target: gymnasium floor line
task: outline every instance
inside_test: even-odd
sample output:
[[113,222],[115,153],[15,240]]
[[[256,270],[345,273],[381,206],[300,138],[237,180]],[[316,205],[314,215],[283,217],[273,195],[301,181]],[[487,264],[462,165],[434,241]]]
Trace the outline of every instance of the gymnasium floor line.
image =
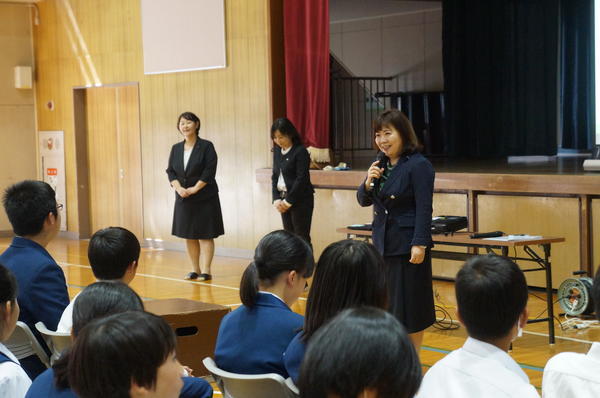
[[[222,288],[226,289],[239,291],[239,288],[223,285],[217,284],[210,282],[206,283],[203,281],[196,281],[186,280],[174,278],[155,275],[150,274],[136,273],[136,277],[139,276],[158,279],[184,283],[190,283],[194,284],[198,286]],[[74,267],[88,269],[92,270],[90,266],[89,266],[64,262],[57,262],[60,266]],[[298,300],[308,300],[303,297],[299,297]]]
[[[555,334],[555,338],[570,341],[586,344],[593,344],[596,340],[586,340],[580,339],[564,336],[560,336]],[[531,331],[523,330],[523,334],[529,334],[537,336],[548,337],[550,336],[544,333]],[[460,325],[460,323],[454,320],[448,320],[444,318],[436,318],[437,321],[442,321],[447,323],[451,323],[453,325]],[[437,304],[443,308],[448,309],[456,309],[456,306],[448,306]],[[560,329],[560,325],[558,326],[555,323],[555,327],[557,327]],[[529,320],[535,319],[537,318],[529,318]]]
[[[198,286],[222,288],[226,289],[239,291],[239,288],[225,285],[215,284],[211,282],[207,283],[200,281],[191,281],[180,279],[150,274],[137,273],[136,276],[139,276],[183,283],[191,283]],[[555,335],[555,338],[558,339],[570,341],[587,344],[592,344],[593,341],[563,336]],[[82,268],[91,270],[91,266],[88,265],[76,264],[65,262],[58,262],[59,265],[70,267]],[[522,333],[545,337],[550,336],[546,333],[536,332],[524,330]],[[305,301],[308,299],[300,296],[299,299]],[[448,308],[452,308],[452,306],[443,306]],[[227,306],[236,306],[234,304]]]

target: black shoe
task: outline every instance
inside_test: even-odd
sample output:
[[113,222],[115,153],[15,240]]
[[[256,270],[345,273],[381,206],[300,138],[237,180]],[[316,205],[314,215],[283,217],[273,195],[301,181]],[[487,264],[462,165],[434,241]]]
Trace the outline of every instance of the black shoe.
[[[185,277],[184,279],[189,280],[197,280],[199,278],[199,274],[195,272],[189,272]],[[202,275],[204,275],[203,273]]]
[[201,281],[207,281],[212,280],[212,276],[209,274],[205,273],[201,273],[198,277],[198,280]]

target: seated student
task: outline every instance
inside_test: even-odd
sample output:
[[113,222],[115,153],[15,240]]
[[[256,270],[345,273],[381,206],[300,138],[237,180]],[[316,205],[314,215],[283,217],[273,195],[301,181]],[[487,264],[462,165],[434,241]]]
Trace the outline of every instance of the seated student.
[[[587,354],[567,352],[560,353],[551,358],[547,363],[544,369],[542,387],[542,394],[544,398],[562,398],[566,397],[589,398],[595,398],[600,397],[600,342],[594,342]],[[595,307],[596,318],[600,321],[600,268],[596,272],[591,291],[591,297]]]
[[523,273],[515,263],[508,258],[494,255],[475,256],[467,261],[457,274],[455,284],[458,317],[469,335],[463,347],[454,351],[436,363],[425,375],[417,397],[421,398],[446,397],[451,398],[508,397],[523,398],[540,396],[529,382],[529,378],[514,360],[507,353],[511,343],[521,332],[527,321],[528,313],[526,306],[528,298],[527,284]]
[[[109,227],[97,231],[91,238],[88,247],[88,257],[93,274],[97,280],[114,280],[129,284],[135,276],[138,264],[140,253],[140,245],[135,235],[127,229],[119,227]],[[73,305],[78,296],[77,294],[71,301],[64,311],[58,324],[57,331],[67,333],[71,333]]]
[[[55,192],[47,183],[39,181],[23,181],[10,187],[5,191],[3,203],[6,213],[16,235],[11,244],[0,257],[0,262],[14,273],[19,289],[18,301],[20,306],[19,320],[27,324],[42,346],[50,353],[42,337],[34,325],[41,320],[49,330],[55,330],[61,315],[69,301],[65,278],[62,270],[45,248],[57,236],[60,226],[60,210],[63,206],[56,203]],[[21,360],[21,364],[32,380],[46,368],[36,355],[33,354]]]
[[0,264],[0,397],[7,398],[23,398],[32,382],[20,365],[18,359],[1,343],[9,338],[14,331],[19,314],[19,306],[16,299],[17,295],[17,284],[14,275],[6,268]]
[[161,317],[142,311],[132,311],[112,315],[92,321],[81,330],[71,350],[68,367],[68,380],[74,391],[82,398],[128,397],[133,398],[177,398],[183,386],[181,375],[181,366],[176,357],[176,337],[170,326]]
[[[115,281],[100,281],[87,286],[80,294],[73,308],[73,319],[72,336],[76,339],[83,328],[92,321],[111,315],[128,311],[143,311],[143,303],[140,297],[129,287],[121,282]],[[71,390],[68,378],[68,368],[71,354],[68,350],[53,366],[35,379],[25,398],[45,397],[50,398],[71,398],[76,397],[75,393]],[[212,398],[212,387],[203,379],[192,377],[183,377],[183,388],[180,395],[181,398]]]
[[293,312],[290,307],[298,298],[304,290],[307,278],[311,277],[314,266],[314,261],[310,247],[302,238],[288,231],[278,230],[268,234],[261,239],[255,251],[254,260],[244,272],[240,286],[240,295],[243,305],[225,316],[221,323],[217,339],[215,353],[215,362],[219,368],[233,373],[252,374],[277,373],[287,378],[282,359],[283,351],[303,324],[303,317]]
[[421,366],[414,347],[404,328],[395,317],[383,310],[372,307],[359,307],[343,311],[316,331],[309,343],[301,369],[298,384],[301,398],[327,398],[331,397],[350,398],[412,398],[418,389],[421,379]]
[[296,335],[285,351],[283,361],[287,372],[295,383],[298,378],[299,370],[304,356],[306,345],[311,339],[314,333],[325,323],[344,309],[361,306],[371,306],[383,309],[387,309],[388,297],[385,276],[385,265],[382,258],[373,245],[361,241],[351,240],[342,240],[329,245],[323,252],[317,264],[313,281],[308,297],[306,309],[306,315],[303,330]]

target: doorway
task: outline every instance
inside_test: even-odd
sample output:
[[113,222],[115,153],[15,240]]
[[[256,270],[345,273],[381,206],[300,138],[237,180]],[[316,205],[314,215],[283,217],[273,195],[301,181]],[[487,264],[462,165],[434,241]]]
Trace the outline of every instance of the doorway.
[[86,238],[99,229],[111,226],[121,226],[133,232],[142,242],[143,234],[142,181],[141,160],[139,94],[138,84],[126,84],[121,85],[74,89],[75,124],[80,238]]

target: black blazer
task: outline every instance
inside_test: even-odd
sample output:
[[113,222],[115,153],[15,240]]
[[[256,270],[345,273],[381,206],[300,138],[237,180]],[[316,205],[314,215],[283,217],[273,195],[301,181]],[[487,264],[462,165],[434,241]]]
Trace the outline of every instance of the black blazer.
[[309,171],[310,163],[310,155],[304,146],[300,145],[294,145],[286,155],[282,155],[280,146],[274,146],[273,151],[272,195],[272,200],[280,199],[280,194],[277,188],[280,170],[283,176],[287,191],[286,201],[292,205],[312,197],[314,190],[310,180],[310,175]]
[[410,253],[411,247],[415,245],[432,247],[431,229],[432,209],[432,201],[435,173],[431,164],[425,157],[418,153],[402,156],[395,166],[380,192],[375,194],[375,188],[369,192],[365,189],[364,182],[358,187],[357,196],[359,204],[364,207],[374,205],[373,234],[373,243],[382,255],[390,256]]
[[183,163],[184,145],[185,141],[173,145],[169,158],[168,167],[166,170],[170,182],[177,179],[183,188],[193,187],[200,179],[208,184],[197,193],[186,198],[183,198],[176,192],[176,200],[182,201],[182,200],[195,202],[208,199],[218,194],[218,188],[215,177],[217,166],[217,155],[213,145],[210,141],[198,138],[191,153],[187,166],[184,171]]

